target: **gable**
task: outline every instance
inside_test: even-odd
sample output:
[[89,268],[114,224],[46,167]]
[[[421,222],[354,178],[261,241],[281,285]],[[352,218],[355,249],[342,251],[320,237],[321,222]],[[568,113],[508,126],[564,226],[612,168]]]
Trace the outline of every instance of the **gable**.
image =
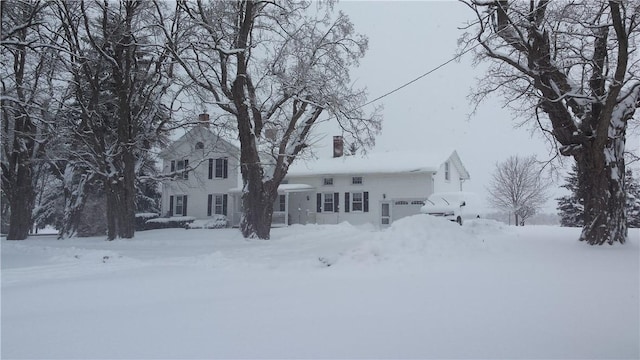
[[239,148],[227,140],[217,135],[208,128],[204,126],[195,126],[195,127],[173,142],[159,153],[159,157],[163,159],[185,156],[192,154],[198,149],[196,144],[201,143],[203,153],[223,153],[232,155],[239,154]]

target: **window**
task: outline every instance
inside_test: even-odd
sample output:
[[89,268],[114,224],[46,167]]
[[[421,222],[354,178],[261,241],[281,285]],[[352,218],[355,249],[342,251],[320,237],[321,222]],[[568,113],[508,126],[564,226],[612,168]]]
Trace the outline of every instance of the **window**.
[[223,196],[221,195],[215,195],[215,202],[214,213],[222,215],[224,212],[224,207]]
[[401,201],[397,201],[396,200],[395,205],[407,205],[409,204],[408,201],[400,200]]
[[171,172],[179,172],[176,176],[177,178],[182,179],[188,179],[188,159],[183,159],[185,160],[172,160],[171,163]]
[[421,206],[425,205],[425,202],[420,200],[415,200],[410,203],[413,205],[423,205]]
[[[187,196],[185,195],[179,195],[175,196],[175,206],[174,211],[172,215],[177,216],[186,216],[187,214]],[[173,196],[171,196],[170,199],[170,207],[174,208],[173,207]]]
[[196,151],[197,150],[201,150],[204,149],[204,144],[201,142],[197,142],[195,146]]
[[227,194],[209,194],[208,197],[207,212],[207,216],[211,216],[212,214],[221,215],[227,215]]
[[445,167],[445,180],[448,181],[450,180],[450,165],[448,161],[444,163]]
[[332,185],[333,185],[333,178],[323,178],[323,185],[327,186]]
[[[341,194],[337,193],[317,193],[317,206],[316,210],[318,214],[322,212],[326,213],[335,212],[339,212],[339,195]],[[346,205],[345,211],[348,211],[348,205]]]
[[228,176],[228,159],[226,158],[217,158],[219,159],[215,159],[215,178],[227,178]]
[[352,185],[362,185],[363,183],[363,178],[360,176],[356,176],[358,177],[352,177]]
[[354,211],[363,211],[363,193],[361,192],[355,192],[351,194],[351,210]]
[[276,212],[277,211],[282,212],[286,211],[286,197],[283,193],[282,195],[278,195],[278,198],[276,199],[276,203],[274,207]]
[[332,193],[324,193],[323,195],[324,199],[324,203],[323,212],[334,212],[334,194]]

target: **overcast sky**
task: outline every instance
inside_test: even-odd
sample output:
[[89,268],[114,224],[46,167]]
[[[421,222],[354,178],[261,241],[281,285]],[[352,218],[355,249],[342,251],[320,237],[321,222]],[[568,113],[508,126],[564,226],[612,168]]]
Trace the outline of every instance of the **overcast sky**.
[[[411,85],[381,100],[384,107],[383,133],[377,138],[374,152],[392,150],[428,151],[441,146],[453,147],[457,150],[471,177],[464,190],[483,194],[497,162],[502,161],[512,155],[537,155],[540,160],[550,159],[549,146],[538,132],[532,132],[532,125],[527,125],[523,128],[514,129],[513,115],[507,110],[503,109],[499,98],[490,99],[480,107],[475,115],[468,117],[473,110],[466,97],[483,72],[481,68],[473,68],[470,53],[459,62],[452,63]],[[458,37],[463,33],[460,29],[473,15],[467,7],[455,1],[415,1],[411,2],[385,1],[343,1],[336,7],[349,15],[357,31],[369,36],[369,50],[358,69],[352,71],[352,79],[357,84],[368,88],[371,100],[423,74],[453,57],[456,53]],[[327,149],[318,149],[319,156],[331,156],[331,137],[327,136],[323,142]],[[556,207],[554,201],[545,209],[551,211]]]

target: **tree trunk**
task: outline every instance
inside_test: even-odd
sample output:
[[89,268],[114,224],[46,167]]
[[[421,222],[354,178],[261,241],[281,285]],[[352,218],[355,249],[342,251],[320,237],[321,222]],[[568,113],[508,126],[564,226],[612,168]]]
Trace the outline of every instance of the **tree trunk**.
[[111,241],[115,239],[118,233],[117,228],[117,202],[118,204],[117,195],[117,190],[113,184],[111,184],[111,180],[107,179],[105,184],[106,196],[106,208],[107,230],[107,240]]
[[34,204],[34,199],[35,195],[32,183],[31,169],[27,161],[19,163],[16,175],[16,187],[12,189],[13,193],[10,197],[10,204],[11,210],[9,222],[9,230],[7,236],[7,240],[23,240],[27,238],[32,225],[32,212]]
[[124,171],[123,180],[118,183],[120,192],[118,208],[118,236],[121,238],[125,238],[129,239],[134,237],[135,233],[135,160],[133,154],[131,154],[130,149],[125,149],[126,152],[123,157],[124,167]]
[[624,132],[618,136],[610,138],[605,146],[599,146],[596,142],[575,157],[578,169],[579,185],[584,202],[584,224],[580,239],[592,245],[613,244],[614,242],[625,243],[627,236],[627,222],[625,209],[626,195],[624,190],[625,168],[623,155],[624,149]]
[[245,238],[256,238],[266,240],[270,239],[270,230],[272,222],[273,210],[273,206],[275,199],[272,191],[248,191],[243,194],[242,198],[244,211],[240,225],[242,233]]

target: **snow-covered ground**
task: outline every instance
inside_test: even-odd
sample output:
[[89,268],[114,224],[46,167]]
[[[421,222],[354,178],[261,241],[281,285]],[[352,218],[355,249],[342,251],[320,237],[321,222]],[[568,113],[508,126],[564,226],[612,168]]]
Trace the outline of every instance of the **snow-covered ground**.
[[594,247],[578,242],[579,229],[546,226],[510,227],[483,219],[460,226],[423,215],[402,219],[383,231],[346,224],[295,226],[273,229],[271,241],[243,240],[237,230],[172,229],[138,232],[135,239],[107,242],[100,238],[56,240],[54,236],[41,236],[18,242],[2,241],[2,358],[154,358],[628,358],[640,358],[640,307],[639,230],[632,229],[627,245]]

